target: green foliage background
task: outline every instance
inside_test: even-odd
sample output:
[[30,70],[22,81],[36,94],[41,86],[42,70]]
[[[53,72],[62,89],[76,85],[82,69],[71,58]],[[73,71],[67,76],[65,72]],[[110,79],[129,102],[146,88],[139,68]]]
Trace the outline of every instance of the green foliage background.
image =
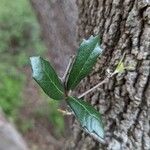
[[16,115],[18,110],[17,109],[21,104],[21,92],[19,92],[22,88],[22,86],[24,82],[24,76],[22,76],[14,66],[11,66],[7,63],[2,63],[4,64],[0,64],[0,81],[1,79],[0,86],[0,105],[5,113],[7,114],[5,115],[12,116],[15,120]]
[[17,110],[21,103],[21,92],[24,84],[25,78],[24,74],[20,71],[21,68],[28,63],[28,58],[30,54],[34,51],[36,54],[41,53],[43,52],[45,48],[41,40],[39,26],[33,13],[29,3],[27,0],[15,0],[11,1],[7,0],[0,0],[0,73],[0,105],[6,114],[10,117],[15,118]]
[[40,34],[40,29],[36,19],[29,3],[27,0],[15,0],[11,1],[7,0],[0,0],[0,52],[16,52],[14,53],[20,52],[26,49],[31,49],[29,50],[35,49],[40,52],[45,48],[41,41]]
[[[19,108],[23,105],[22,96],[22,91],[24,87],[26,80],[26,76],[22,71],[25,66],[29,65],[29,56],[36,55],[43,55],[46,49],[41,36],[40,29],[39,25],[37,21],[34,13],[28,0],[0,0],[0,106],[7,116],[13,120],[17,119],[19,115]],[[49,121],[53,122],[53,119],[56,126],[61,130],[64,126],[63,122],[63,118],[59,113],[55,112],[48,111],[47,114],[52,120]],[[52,104],[55,108],[58,104]],[[55,120],[57,116],[58,120]]]

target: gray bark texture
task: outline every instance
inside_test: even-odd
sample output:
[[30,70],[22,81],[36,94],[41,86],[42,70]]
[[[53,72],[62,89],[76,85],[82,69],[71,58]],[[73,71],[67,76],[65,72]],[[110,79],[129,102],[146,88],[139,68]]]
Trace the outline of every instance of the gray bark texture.
[[78,21],[78,34],[79,40],[94,34],[100,34],[102,41],[102,48],[105,50],[103,55],[94,68],[94,70],[81,84],[78,88],[78,93],[82,93],[98,83],[106,77],[106,69],[114,69],[125,52],[124,64],[131,67],[125,73],[117,75],[110,80],[109,83],[103,85],[93,92],[84,97],[88,101],[98,110],[102,113],[106,134],[106,144],[99,143],[80,129],[75,120],[72,126],[72,133],[70,138],[67,142],[65,149],[72,150],[150,150],[150,1],[148,0],[77,0],[79,16]]
[[41,27],[43,33],[43,37],[47,47],[48,51],[48,56],[50,56],[51,61],[55,66],[57,70],[62,75],[66,67],[69,60],[69,56],[72,55],[76,48],[76,30],[77,12],[77,8],[75,2],[75,0],[30,0],[31,3],[35,11]]

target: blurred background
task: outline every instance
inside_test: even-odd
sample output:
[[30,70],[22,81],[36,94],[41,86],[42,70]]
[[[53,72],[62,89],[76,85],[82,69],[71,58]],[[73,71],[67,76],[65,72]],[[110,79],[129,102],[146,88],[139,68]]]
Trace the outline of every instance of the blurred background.
[[[69,134],[67,123],[68,119],[65,119],[64,116],[57,111],[60,104],[49,99],[33,80],[31,76],[31,70],[29,62],[29,57],[39,55],[49,60],[57,70],[59,75],[62,76],[70,57],[76,50],[76,30],[77,10],[75,0],[12,0],[14,1],[6,0],[0,0],[0,150],[17,150],[27,149],[36,150],[61,149],[62,144]],[[60,107],[63,107],[62,103]]]

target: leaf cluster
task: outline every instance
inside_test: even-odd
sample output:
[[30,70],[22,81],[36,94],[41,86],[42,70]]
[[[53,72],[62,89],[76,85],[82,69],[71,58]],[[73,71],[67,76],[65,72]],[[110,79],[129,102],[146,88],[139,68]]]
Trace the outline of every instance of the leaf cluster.
[[75,59],[73,63],[70,67],[64,81],[61,80],[51,65],[47,60],[45,60],[39,56],[30,58],[33,73],[33,77],[34,79],[48,96],[53,99],[58,101],[65,100],[73,113],[81,125],[81,126],[84,130],[85,131],[100,141],[104,141],[104,132],[103,125],[100,113],[91,105],[88,103],[82,100],[75,97],[71,96],[69,91],[71,91],[75,89],[82,79],[86,77],[91,71],[97,60],[97,59],[102,52],[102,50],[100,46],[100,40],[99,36],[91,36],[88,40],[83,40],[77,52]]

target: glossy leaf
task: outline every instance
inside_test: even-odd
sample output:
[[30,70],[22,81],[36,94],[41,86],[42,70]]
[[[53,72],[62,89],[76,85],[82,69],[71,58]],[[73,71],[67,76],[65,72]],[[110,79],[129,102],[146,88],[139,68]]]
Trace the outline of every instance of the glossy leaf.
[[104,130],[102,121],[100,113],[92,106],[88,103],[80,99],[79,99],[72,97],[68,97],[67,100],[67,102],[71,109],[74,113],[77,119],[80,123],[83,129],[90,134],[96,138],[100,141],[104,141]]
[[80,46],[78,50],[77,55],[74,62],[69,75],[67,83],[67,90],[72,90],[78,85],[81,80],[91,72],[92,68],[95,64],[98,57],[102,52],[102,49],[101,49],[99,44],[100,40],[99,36],[94,36],[96,37],[91,36],[88,40],[83,40],[83,41]]
[[31,62],[32,69],[33,73],[32,75],[34,79],[39,85],[47,95],[51,98],[56,100],[60,100],[64,98],[64,90],[60,80],[59,79],[56,73],[52,67],[49,62],[38,56],[39,57],[32,57],[30,58]]

